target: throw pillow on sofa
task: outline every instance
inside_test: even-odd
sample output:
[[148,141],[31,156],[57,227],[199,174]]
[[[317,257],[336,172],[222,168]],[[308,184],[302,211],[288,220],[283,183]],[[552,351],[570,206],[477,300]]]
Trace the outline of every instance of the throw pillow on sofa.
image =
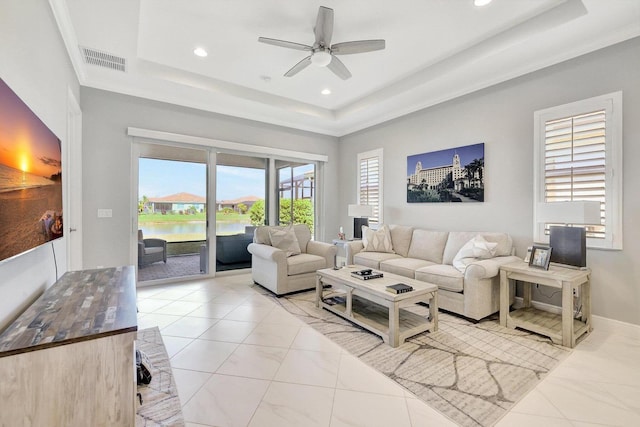
[[454,258],[453,265],[457,270],[464,273],[465,270],[468,264],[478,259],[486,259],[494,257],[498,243],[494,242],[489,242],[480,235],[478,235],[466,243],[458,252]]
[[362,226],[362,234],[363,252],[374,252],[395,253],[392,247],[391,237],[389,228],[385,225],[382,225],[378,230],[374,230],[366,226]]
[[294,231],[292,227],[289,227],[281,230],[277,229],[269,229],[269,235],[271,242],[271,246],[275,247],[282,250],[286,252],[286,256],[289,257],[302,253],[296,236]]

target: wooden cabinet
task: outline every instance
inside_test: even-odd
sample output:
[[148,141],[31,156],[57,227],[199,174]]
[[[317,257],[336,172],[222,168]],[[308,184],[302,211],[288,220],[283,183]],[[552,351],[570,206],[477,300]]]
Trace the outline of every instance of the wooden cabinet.
[[13,323],[0,336],[0,426],[135,426],[135,370],[134,344],[137,328],[135,269],[131,266],[114,268],[68,272],[52,286]]

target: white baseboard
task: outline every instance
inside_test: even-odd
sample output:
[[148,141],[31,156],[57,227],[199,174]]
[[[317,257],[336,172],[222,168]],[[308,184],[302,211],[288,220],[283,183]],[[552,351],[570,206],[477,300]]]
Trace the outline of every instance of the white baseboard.
[[607,330],[629,336],[631,337],[640,338],[640,325],[633,324],[613,319],[602,317],[603,316],[592,315],[592,321],[594,328]]

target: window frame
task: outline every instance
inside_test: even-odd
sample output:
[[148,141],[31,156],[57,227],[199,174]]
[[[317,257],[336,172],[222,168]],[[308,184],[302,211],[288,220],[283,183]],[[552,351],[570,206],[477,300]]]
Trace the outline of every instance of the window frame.
[[374,218],[373,224],[369,224],[372,228],[376,229],[383,224],[383,181],[383,148],[378,148],[370,151],[362,152],[357,154],[357,168],[356,166],[357,174],[356,185],[357,204],[361,204],[361,192],[362,184],[361,180],[362,174],[361,164],[363,160],[374,158],[378,158],[378,205],[374,205],[374,215],[377,208],[377,216],[371,217]]
[[623,106],[622,99],[622,91],[611,93],[541,110],[534,112],[534,179],[533,232],[534,242],[548,243],[549,239],[544,230],[545,224],[538,221],[537,203],[545,202],[545,125],[547,121],[576,116],[598,110],[605,110],[605,238],[587,238],[587,247],[592,248],[621,250],[623,246],[622,221],[622,153],[623,146],[622,129]]

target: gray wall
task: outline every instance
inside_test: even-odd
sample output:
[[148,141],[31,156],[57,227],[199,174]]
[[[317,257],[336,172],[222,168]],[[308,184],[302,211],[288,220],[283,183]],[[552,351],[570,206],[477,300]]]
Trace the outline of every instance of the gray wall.
[[[360,152],[380,147],[384,147],[384,222],[445,230],[479,230],[508,232],[514,237],[518,255],[523,256],[533,237],[533,111],[616,91],[623,90],[624,186],[623,204],[624,251],[588,250],[588,264],[592,270],[593,314],[640,325],[640,287],[639,283],[640,219],[640,176],[635,170],[640,154],[640,53],[640,38],[629,41],[418,112],[354,134],[341,138],[340,160],[341,182],[345,183],[340,199],[340,223],[348,224],[346,204],[356,202],[356,154]],[[486,182],[485,202],[481,204],[407,204],[406,199],[406,157],[410,155],[473,144],[485,142]],[[550,299],[538,293],[533,298],[545,303],[560,304],[559,296]]]
[[[0,76],[8,85],[61,140],[64,152],[66,145],[67,94],[69,89],[78,97],[79,87],[47,1],[29,0],[16,1],[2,0],[0,4]],[[0,263],[0,332],[5,327],[48,287],[57,279],[52,246],[55,250],[59,276],[66,270],[66,237]],[[68,195],[63,189],[65,201]]]
[[[311,153],[328,155],[329,160],[325,170],[325,188],[332,190],[337,188],[338,166],[337,162],[338,142],[336,138],[211,113],[94,89],[81,88],[81,104],[83,112],[83,240],[84,268],[94,268],[99,265],[107,267],[129,263],[131,222],[136,206],[131,206],[130,197],[131,180],[137,178],[131,176],[132,147],[133,138],[126,135],[127,127],[135,127],[228,141]],[[337,201],[329,192],[325,202],[325,212],[335,212]],[[113,218],[97,218],[97,211],[100,207],[113,209]],[[329,230],[337,228],[334,215],[322,216]]]

